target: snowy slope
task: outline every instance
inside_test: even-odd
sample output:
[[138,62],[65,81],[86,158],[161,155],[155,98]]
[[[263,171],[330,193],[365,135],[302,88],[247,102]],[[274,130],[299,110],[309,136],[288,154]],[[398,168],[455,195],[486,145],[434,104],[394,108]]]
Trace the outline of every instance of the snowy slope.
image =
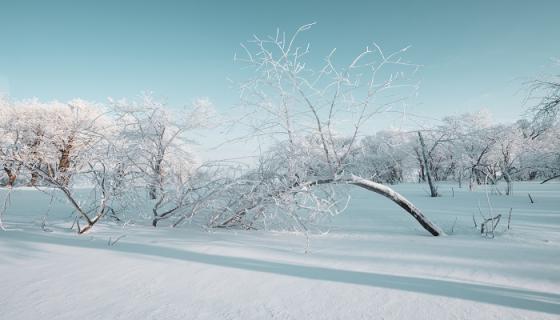
[[[194,225],[179,229],[162,228],[156,229],[138,224],[124,227],[108,223],[96,226],[89,234],[79,236],[67,231],[69,210],[63,203],[53,203],[47,226],[52,232],[40,231],[41,214],[48,206],[49,198],[31,189],[15,190],[11,196],[11,207],[3,219],[8,230],[0,233],[0,319],[558,319],[560,315],[560,184],[517,184],[513,197],[490,196],[494,212],[506,214],[512,207],[512,229],[493,239],[481,238],[473,228],[472,214],[478,215],[479,201],[484,214],[487,210],[484,188],[472,193],[454,186],[455,197],[451,195],[451,186],[441,186],[444,197],[434,199],[426,197],[424,185],[400,185],[395,187],[450,233],[453,225],[453,233],[447,237],[433,238],[390,201],[362,190],[352,191],[354,200],[348,211],[334,218],[328,233],[312,235],[310,253],[305,254],[305,239],[301,234],[273,232],[204,231]],[[528,191],[535,198],[536,204],[529,204]],[[121,236],[120,240],[111,247],[107,242]]]

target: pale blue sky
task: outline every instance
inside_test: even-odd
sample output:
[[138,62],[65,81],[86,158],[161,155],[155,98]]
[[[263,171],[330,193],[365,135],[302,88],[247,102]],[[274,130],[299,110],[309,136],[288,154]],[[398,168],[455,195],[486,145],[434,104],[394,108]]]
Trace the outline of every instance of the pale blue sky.
[[36,97],[47,100],[54,99],[66,100],[74,97],[102,101],[109,97],[134,97],[142,90],[151,90],[167,98],[172,105],[185,105],[198,96],[208,96],[223,111],[236,103],[237,92],[230,88],[227,78],[240,78],[239,66],[233,63],[233,53],[239,50],[239,43],[250,38],[253,33],[263,35],[275,33],[277,27],[291,31],[304,24],[316,21],[317,25],[307,35],[314,52],[327,54],[334,46],[340,58],[349,58],[374,41],[391,51],[412,44],[407,59],[425,66],[420,70],[421,88],[412,112],[425,116],[434,117],[486,108],[498,117],[514,121],[523,110],[522,82],[529,77],[553,71],[550,57],[560,57],[560,1],[197,1],[0,1],[0,88],[16,98]]

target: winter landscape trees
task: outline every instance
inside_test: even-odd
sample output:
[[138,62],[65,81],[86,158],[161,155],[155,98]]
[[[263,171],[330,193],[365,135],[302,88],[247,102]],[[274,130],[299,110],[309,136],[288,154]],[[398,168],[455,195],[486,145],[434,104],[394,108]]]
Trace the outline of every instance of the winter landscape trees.
[[2,1],[0,20],[0,320],[149,319],[269,319],[560,320],[560,53],[559,1],[249,1],[30,1]]
[[239,62],[249,65],[255,72],[254,77],[241,84],[242,98],[245,105],[256,109],[257,121],[261,123],[254,134],[267,136],[275,144],[273,152],[277,157],[267,157],[264,161],[276,161],[275,174],[267,174],[265,178],[277,180],[270,196],[283,199],[277,202],[282,210],[289,213],[302,228],[306,229],[298,216],[300,211],[330,213],[338,211],[338,200],[330,184],[346,184],[355,185],[377,193],[391,199],[413,216],[431,234],[437,236],[443,232],[401,195],[390,188],[355,175],[350,165],[358,144],[362,128],[371,118],[405,98],[401,96],[416,86],[405,73],[413,73],[417,66],[404,60],[402,56],[408,48],[391,53],[386,53],[374,43],[371,49],[367,47],[343,67],[334,64],[335,48],[324,59],[325,63],[315,70],[310,67],[310,44],[300,40],[301,34],[311,28],[311,24],[300,27],[292,36],[278,31],[276,35],[260,38],[256,35],[247,45],[242,45],[245,52],[243,57],[236,56]]
[[58,193],[75,209],[77,232],[82,233],[107,216],[119,220],[130,214],[150,219],[154,228],[163,220],[174,226],[197,217],[198,222],[212,228],[266,228],[275,225],[308,233],[310,224],[338,214],[348,207],[351,199],[346,193],[346,185],[361,187],[390,199],[406,211],[434,236],[444,232],[409,201],[387,185],[410,181],[427,182],[431,198],[439,196],[437,182],[457,182],[461,188],[468,179],[469,190],[475,190],[477,185],[492,184],[499,194],[498,182],[505,181],[504,195],[512,195],[514,181],[555,179],[559,173],[558,83],[555,78],[530,82],[531,101],[536,101],[528,118],[512,123],[494,123],[487,111],[450,116],[418,129],[371,130],[370,122],[379,114],[399,105],[418,90],[414,78],[419,66],[407,61],[405,57],[408,47],[389,54],[373,43],[345,64],[336,63],[336,49],[319,59],[303,37],[313,24],[300,27],[292,36],[279,31],[273,36],[255,37],[242,45],[242,52],[234,59],[249,71],[250,77],[239,85],[244,116],[241,124],[250,129],[246,139],[258,137],[260,154],[253,164],[240,166],[227,162],[207,162],[197,156],[191,133],[212,124],[215,112],[208,99],[200,99],[183,108],[171,107],[151,94],[144,94],[134,100],[110,100],[103,104],[76,99],[66,102],[42,102],[38,100],[10,100],[7,96],[0,99],[0,164],[2,168],[1,184],[9,188],[27,186]]
[[[153,224],[182,210],[188,201],[188,186],[193,184],[197,163],[190,154],[188,142],[183,134],[194,128],[203,126],[212,107],[207,100],[197,100],[190,110],[181,115],[171,115],[165,107],[151,96],[143,95],[139,102],[111,101],[106,107],[79,100],[63,103],[57,102],[41,103],[36,100],[13,101],[3,100],[1,163],[6,174],[4,185],[10,187],[21,185],[58,190],[77,213],[75,224],[81,234],[109,213],[116,218],[127,210],[126,202],[133,203],[147,194],[149,199],[155,201],[153,209]],[[177,193],[169,195],[170,188]],[[80,228],[80,221],[86,225]]]
[[529,91],[528,102],[532,103],[529,113],[531,117],[530,122],[524,123],[525,135],[534,140],[538,140],[543,133],[548,133],[549,136],[540,141],[547,141],[541,146],[548,150],[547,158],[553,158],[552,163],[549,163],[549,177],[543,181],[543,183],[559,177],[558,168],[560,165],[560,152],[551,150],[550,147],[557,149],[557,134],[551,133],[552,130],[558,132],[558,121],[560,118],[560,76],[550,76],[535,80],[529,83]]

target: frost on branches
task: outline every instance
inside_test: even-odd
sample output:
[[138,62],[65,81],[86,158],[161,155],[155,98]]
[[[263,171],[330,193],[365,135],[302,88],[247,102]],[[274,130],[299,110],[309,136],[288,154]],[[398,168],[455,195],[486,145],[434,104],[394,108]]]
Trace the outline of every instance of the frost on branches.
[[2,99],[1,118],[0,165],[5,173],[4,184],[9,188],[19,185],[32,186],[65,198],[73,208],[76,215],[75,225],[79,234],[86,231],[107,215],[118,220],[126,213],[137,209],[132,206],[147,193],[153,203],[153,224],[177,214],[186,215],[186,207],[199,196],[191,194],[196,176],[203,175],[198,170],[199,164],[189,150],[191,142],[186,136],[189,131],[203,126],[213,109],[208,100],[196,100],[191,107],[173,113],[150,95],[144,95],[137,102],[111,101],[109,106],[103,106],[76,99],[65,103],[58,102],[42,103],[36,100],[12,101]]
[[[406,48],[388,53],[373,43],[344,64],[336,55],[336,48],[325,56],[313,56],[310,45],[299,38],[314,25],[301,26],[292,36],[279,31],[274,36],[254,37],[242,45],[242,53],[234,57],[251,76],[239,85],[242,111],[235,123],[250,131],[240,139],[249,142],[257,141],[258,156],[250,163],[237,163],[231,160],[207,161],[201,158],[194,140],[196,131],[216,127],[218,116],[208,99],[199,99],[184,107],[171,107],[150,93],[132,100],[111,98],[105,105],[81,100],[44,102],[34,99],[16,101],[0,96],[0,185],[11,190],[23,186],[35,188],[66,200],[75,215],[72,227],[83,234],[104,218],[124,223],[138,218],[155,226],[179,226],[184,223],[194,222],[209,228],[271,229],[296,230],[307,234],[347,208],[351,200],[346,189],[356,186],[384,196],[402,208],[433,236],[444,235],[443,231],[409,201],[387,185],[410,181],[428,184],[430,197],[445,196],[438,191],[438,183],[453,181],[472,190],[483,184],[490,185],[494,193],[508,195],[514,193],[514,182],[539,179],[544,182],[560,177],[560,133],[557,77],[532,82],[530,86],[532,107],[527,118],[508,124],[494,124],[488,111],[453,116],[407,131],[399,128],[374,132],[371,120],[381,113],[393,110],[416,93],[417,85],[413,78],[419,66],[405,61]],[[6,211],[8,197],[0,215]]]
[[417,87],[409,78],[409,74],[413,74],[419,66],[406,62],[403,57],[407,48],[388,54],[374,43],[341,68],[334,63],[335,48],[324,59],[324,64],[315,68],[310,60],[310,44],[299,41],[299,36],[311,28],[311,24],[300,27],[291,37],[279,31],[274,35],[263,38],[256,36],[246,44],[242,44],[244,56],[235,59],[254,70],[254,76],[240,86],[243,104],[251,109],[252,135],[266,137],[272,145],[261,157],[258,169],[252,175],[250,191],[258,194],[235,211],[233,216],[221,222],[221,226],[225,227],[235,224],[251,225],[253,219],[274,207],[279,208],[306,230],[305,226],[300,217],[300,212],[308,212],[334,214],[339,211],[339,198],[331,185],[342,184],[356,185],[387,197],[403,208],[434,236],[442,235],[442,231],[401,195],[384,185],[353,175],[359,171],[351,165],[358,149],[360,130],[377,114],[385,111],[401,101]]

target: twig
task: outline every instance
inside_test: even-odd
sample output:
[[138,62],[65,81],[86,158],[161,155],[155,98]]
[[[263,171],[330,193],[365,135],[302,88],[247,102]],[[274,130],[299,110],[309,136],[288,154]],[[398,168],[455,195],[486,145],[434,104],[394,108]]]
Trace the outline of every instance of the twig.
[[[486,219],[481,225],[481,234],[483,234],[486,236],[491,235],[491,238],[494,238],[494,232],[501,219],[501,214],[498,214],[497,216]],[[491,228],[488,228],[487,225],[490,221],[491,225]]]
[[127,236],[124,234],[119,236],[113,240],[112,241],[112,237],[109,237],[108,244],[108,246],[113,246],[121,239]]
[[46,227],[46,216],[44,216],[42,220],[41,227],[41,229],[45,232],[52,232],[53,230]]
[[456,217],[454,222],[451,228],[451,234],[454,233],[454,228],[457,222],[458,218]]

